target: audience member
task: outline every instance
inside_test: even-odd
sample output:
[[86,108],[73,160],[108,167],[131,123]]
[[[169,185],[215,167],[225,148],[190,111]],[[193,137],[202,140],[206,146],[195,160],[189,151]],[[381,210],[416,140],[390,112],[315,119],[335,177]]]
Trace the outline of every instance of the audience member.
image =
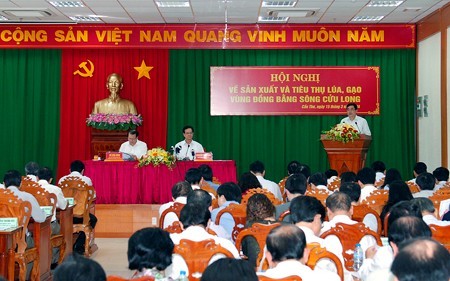
[[375,172],[372,168],[365,167],[358,171],[357,175],[358,183],[361,187],[361,191],[360,202],[364,201],[371,193],[377,189],[374,185],[375,181]]
[[416,183],[419,187],[421,191],[413,194],[414,199],[415,198],[422,197],[427,197],[427,198],[433,195],[434,191],[433,190],[435,186],[436,180],[432,174],[427,172],[424,172],[417,176],[416,181]]
[[421,238],[423,239],[412,239],[400,245],[400,250],[393,261],[391,269],[398,281],[413,281],[417,280],[438,281],[448,281],[450,278],[450,252],[443,246],[434,240]]
[[129,131],[128,130],[127,136],[128,140],[125,142],[121,144],[119,151],[128,154],[132,156],[134,160],[136,160],[140,159],[143,155],[147,154],[148,148],[147,150],[147,145],[145,142],[141,141],[138,139],[139,133],[137,130],[133,129]]
[[[169,208],[174,205],[174,203],[186,204],[187,196],[192,190],[192,188],[190,184],[186,181],[182,181],[178,182],[173,186],[171,191],[172,195],[172,199],[173,201],[166,203],[160,206],[159,211],[159,218],[161,218],[162,213]],[[168,212],[170,213],[167,213],[164,219],[163,226],[164,229],[171,225],[174,222],[179,220],[176,214],[172,212]]]
[[449,179],[449,171],[447,168],[443,167],[437,167],[433,172],[433,176],[435,177],[436,181],[435,188],[434,186],[434,191],[436,191],[443,187],[448,181]]
[[87,258],[81,255],[75,255],[71,255],[66,258],[61,265],[59,265],[53,273],[53,280],[56,281],[105,281],[107,280],[105,272],[99,263],[92,259]]
[[294,160],[294,161],[289,162],[287,168],[288,176],[295,174],[300,173],[301,165],[298,161]]
[[412,199],[413,199],[413,197],[410,190],[408,186],[405,182],[401,181],[395,181],[391,183],[390,182],[390,186],[388,196],[388,200],[385,206],[384,206],[380,215],[381,220],[384,221],[384,219],[389,212],[392,207],[393,206],[399,202],[404,201],[408,201]]
[[[304,195],[307,189],[306,179],[303,174],[293,174],[286,180],[285,187],[285,191],[287,199],[286,203],[279,205],[275,207],[275,218],[279,218],[282,213],[289,209],[290,203],[294,198]],[[290,217],[289,215],[284,218],[284,222],[290,222]]]
[[340,177],[341,181],[341,184],[348,182],[352,182],[357,183],[357,175],[353,172],[351,171],[347,171],[349,172],[343,172]]
[[382,189],[389,190],[390,186],[391,183],[395,181],[402,181],[402,178],[400,173],[397,169],[393,168],[387,170],[383,185],[379,188]]
[[235,280],[244,281],[258,281],[258,278],[254,269],[251,264],[247,261],[239,259],[226,258],[222,258],[209,265],[203,273],[200,281],[237,281]]
[[325,174],[323,173],[313,173],[308,179],[308,183],[311,187],[311,190],[323,190],[330,194],[331,192],[327,187],[327,179]]
[[325,171],[325,174],[327,178],[327,184],[329,184],[334,181],[338,178],[338,172],[336,170],[332,169],[327,169],[329,170]]
[[35,162],[28,162],[25,166],[25,174],[28,179],[34,182],[36,182],[38,181],[37,176],[37,174],[40,168],[39,164]]
[[254,174],[257,178],[263,188],[268,190],[272,193],[273,193],[276,198],[280,200],[283,200],[281,193],[280,188],[275,182],[268,180],[264,178],[265,174],[266,173],[264,164],[260,161],[256,161],[250,164],[249,168],[250,172]]
[[200,186],[203,180],[201,171],[197,168],[191,168],[187,170],[185,174],[185,181],[187,181],[191,186],[193,190],[198,189],[200,189]]
[[307,181],[311,174],[311,170],[310,167],[306,164],[300,164],[298,168],[298,171],[299,173],[304,175]]
[[385,178],[386,171],[386,167],[384,162],[380,161],[374,161],[371,166],[371,168],[375,171],[376,175],[375,183],[376,182],[377,182],[384,178]]
[[[211,219],[215,223],[217,215],[221,210],[225,208],[231,204],[240,204],[242,199],[242,195],[239,186],[232,182],[228,182],[223,184],[219,187],[217,191],[218,201],[219,208],[213,209],[211,213]],[[219,225],[220,225],[226,230],[230,237],[232,233],[235,223],[233,217],[228,213],[226,213],[221,216]]]
[[292,276],[299,276],[303,281],[332,280],[340,280],[338,275],[331,272],[323,271],[319,269],[313,271],[312,269],[305,265],[308,259],[309,250],[306,247],[306,239],[302,230],[296,226],[292,225],[283,225],[275,228],[268,234],[266,241],[266,256],[270,269],[259,274],[276,279]]
[[165,269],[172,264],[172,254],[174,247],[174,245],[170,237],[169,233],[159,228],[144,228],[135,232],[128,241],[128,251],[127,253],[130,270],[136,270],[136,271],[132,278],[138,278],[144,276],[151,276],[156,278],[156,280],[165,280]]
[[213,182],[213,172],[212,168],[208,165],[207,164],[203,164],[198,167],[198,169],[201,171],[204,182],[205,182],[212,188],[217,191],[219,184]]
[[421,212],[423,221],[428,225],[432,224],[435,225],[442,226],[446,226],[450,225],[450,221],[443,221],[439,220],[436,216],[436,210],[433,204],[433,203],[430,199],[423,197],[418,197],[420,198],[416,198],[412,199],[411,203],[418,208]]
[[257,178],[253,173],[249,172],[246,172],[242,174],[238,182],[238,185],[240,188],[243,196],[244,195],[246,194],[248,190],[256,188],[262,188],[262,186],[260,182],[259,182]]
[[409,182],[416,183],[416,179],[420,174],[428,172],[427,171],[427,165],[425,163],[421,162],[417,162],[414,166],[413,171],[414,178],[409,181]]
[[84,175],[85,166],[83,162],[79,160],[76,160],[72,162],[70,166],[70,174],[67,175],[62,177],[58,182],[58,186],[59,185],[68,177],[76,177],[80,179],[80,180],[84,182],[89,186],[93,186],[91,179],[89,177],[85,176]]
[[[357,209],[359,205],[360,207],[360,201],[359,201],[361,193],[361,189],[359,185],[355,183],[349,182],[347,182],[340,185],[339,191],[346,194],[350,197],[352,201],[352,206]],[[362,222],[368,227],[372,230],[376,232],[381,226],[378,225],[377,220],[374,214],[367,213],[364,218]]]

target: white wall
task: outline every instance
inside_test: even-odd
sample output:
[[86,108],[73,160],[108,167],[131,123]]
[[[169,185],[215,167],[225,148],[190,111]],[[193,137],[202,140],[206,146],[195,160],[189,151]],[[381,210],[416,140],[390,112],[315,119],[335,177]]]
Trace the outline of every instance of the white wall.
[[[448,139],[450,136],[450,27],[448,27],[447,30],[447,52],[446,50],[447,58],[447,75],[446,79],[447,83],[447,133]],[[450,166],[450,146],[447,151],[448,151],[447,159],[449,159],[448,162],[449,160],[448,166]],[[450,138],[448,141],[449,145],[450,143]]]
[[418,117],[418,161],[425,162],[428,166],[428,170],[432,171],[437,167],[441,166],[441,134],[440,130],[441,124],[440,95],[441,89],[440,85],[441,73],[440,69],[441,65],[441,34],[438,33],[418,43],[418,96],[421,97],[428,95],[428,117]]

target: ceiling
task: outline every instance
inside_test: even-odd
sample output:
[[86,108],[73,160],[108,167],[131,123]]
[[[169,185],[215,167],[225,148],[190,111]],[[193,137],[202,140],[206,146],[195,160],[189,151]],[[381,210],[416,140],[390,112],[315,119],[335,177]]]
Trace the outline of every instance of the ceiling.
[[[270,1],[286,5],[289,1],[296,4],[292,7],[263,7],[263,0],[185,0],[189,3],[188,7],[171,8],[157,6],[158,0],[88,0],[76,1],[82,3],[85,7],[54,7],[49,0],[0,0],[0,23],[69,23],[75,21],[70,18],[74,16],[83,17],[94,17],[99,23],[122,24],[159,24],[190,23],[214,23],[247,24],[261,23],[259,16],[267,17],[272,10],[272,15],[277,15],[277,12],[290,12],[295,9],[297,14],[305,10],[315,12],[311,17],[291,17],[282,23],[300,24],[355,23],[351,20],[358,16],[384,16],[381,20],[357,22],[356,23],[415,23],[447,4],[450,0],[406,0],[397,7],[369,7],[371,0],[307,0],[285,1]],[[179,2],[183,0],[172,0],[169,2]],[[395,2],[393,1],[375,1],[379,2]],[[81,23],[87,22],[75,20]]]

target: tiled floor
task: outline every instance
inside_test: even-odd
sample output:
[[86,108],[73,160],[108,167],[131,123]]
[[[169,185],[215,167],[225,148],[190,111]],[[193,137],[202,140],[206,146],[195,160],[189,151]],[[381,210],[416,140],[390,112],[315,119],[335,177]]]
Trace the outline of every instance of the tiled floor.
[[128,270],[127,252],[128,242],[128,238],[96,238],[95,241],[98,246],[98,250],[93,254],[91,258],[95,260],[100,263],[100,264],[106,272],[107,275],[114,275],[121,276],[126,278],[130,278],[134,272]]

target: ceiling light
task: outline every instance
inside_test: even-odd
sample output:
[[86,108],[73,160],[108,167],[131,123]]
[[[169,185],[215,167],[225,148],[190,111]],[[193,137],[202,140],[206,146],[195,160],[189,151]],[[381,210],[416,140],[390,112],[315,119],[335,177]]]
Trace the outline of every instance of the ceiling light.
[[265,17],[259,16],[258,18],[258,22],[271,23],[286,23],[288,21],[289,17]]
[[405,1],[370,1],[370,3],[366,6],[369,7],[396,7],[402,4]]
[[0,21],[6,21],[9,20],[5,17],[0,15]]
[[4,13],[11,15],[15,17],[25,18],[28,17],[45,17],[52,16],[52,15],[48,10],[44,9],[11,9],[7,10],[3,10]]
[[73,20],[73,21],[80,22],[101,22],[100,18],[96,16],[70,16],[69,18]]
[[185,0],[181,1],[156,1],[157,6],[163,8],[175,8],[190,7],[190,5],[188,0]]
[[85,7],[83,3],[80,1],[49,1],[49,3],[55,7],[62,8],[70,8],[81,7]]
[[385,17],[383,16],[356,16],[350,21],[357,22],[362,22],[375,21],[379,21]]
[[423,9],[421,8],[423,7],[409,7],[404,9],[403,8],[403,12],[418,12]]
[[270,8],[279,7],[293,7],[296,5],[297,1],[276,1],[264,0],[262,4],[262,7],[272,7]]
[[315,10],[305,9],[277,9],[268,12],[268,16],[275,17],[309,17],[315,14],[316,12]]

